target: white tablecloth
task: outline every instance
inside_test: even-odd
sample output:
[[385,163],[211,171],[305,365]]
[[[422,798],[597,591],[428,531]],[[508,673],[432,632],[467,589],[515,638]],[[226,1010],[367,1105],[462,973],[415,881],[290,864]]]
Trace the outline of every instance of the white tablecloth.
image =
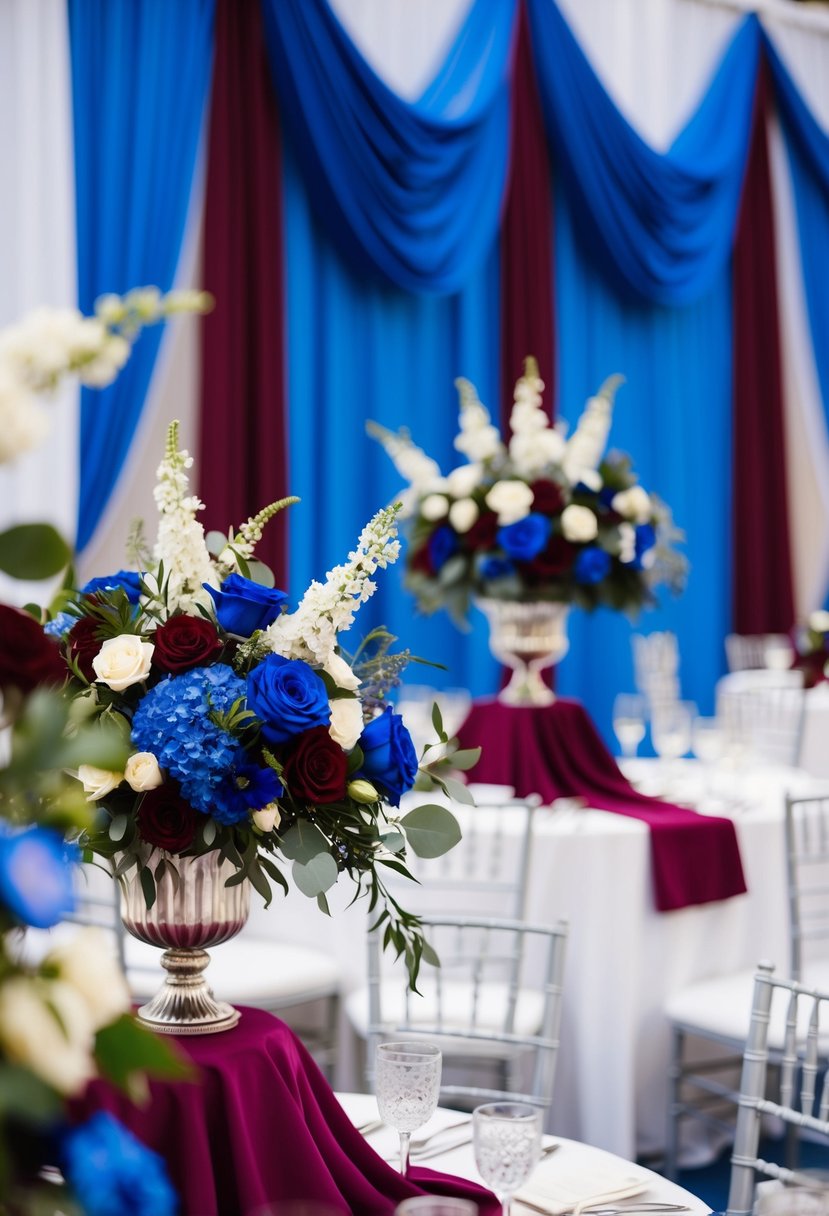
[[[607,1149],[627,1159],[662,1148],[665,1141],[668,1034],[661,1007],[669,993],[698,978],[753,966],[763,957],[787,965],[787,921],[783,833],[785,791],[804,792],[815,784],[797,770],[755,770],[728,776],[732,791],[738,790],[748,805],[734,814],[749,893],[724,902],[668,913],[656,913],[652,900],[648,829],[641,822],[600,811],[579,809],[543,810],[537,814],[525,918],[546,923],[566,916],[572,926],[565,971],[562,1034],[550,1131]],[[350,893],[345,887],[331,898],[333,918],[322,917],[314,904],[295,892],[267,911],[256,905],[246,932],[303,942],[331,950],[343,964],[349,989],[365,982],[365,903],[346,908]],[[361,1088],[362,1078],[354,1073],[354,1054],[345,1049],[339,1088]],[[693,780],[700,770],[692,761],[679,767]],[[643,760],[638,773],[653,772]]]

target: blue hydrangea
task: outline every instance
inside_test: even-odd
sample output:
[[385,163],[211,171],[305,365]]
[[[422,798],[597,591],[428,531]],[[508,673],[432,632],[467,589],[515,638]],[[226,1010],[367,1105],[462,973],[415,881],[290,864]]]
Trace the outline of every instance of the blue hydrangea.
[[97,1112],[84,1124],[69,1131],[63,1139],[64,1172],[86,1216],[174,1216],[178,1209],[178,1202],[161,1157],[143,1144],[108,1112]]
[[225,712],[239,699],[244,697],[246,685],[227,665],[217,664],[210,667],[200,668],[163,680],[148,692],[137,708],[132,722],[132,741],[137,750],[153,752],[162,768],[178,781],[183,795],[195,809],[205,814],[212,814],[215,791],[239,760],[242,750],[240,742],[213,722],[209,716],[210,710]]
[[43,626],[44,632],[49,636],[61,640],[76,623],[79,618],[67,612],[61,612]]

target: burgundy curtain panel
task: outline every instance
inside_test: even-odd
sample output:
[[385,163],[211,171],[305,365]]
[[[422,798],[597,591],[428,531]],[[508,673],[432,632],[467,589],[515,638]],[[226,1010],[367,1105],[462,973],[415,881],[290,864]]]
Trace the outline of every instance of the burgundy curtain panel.
[[[203,283],[216,299],[215,310],[204,320],[201,357],[200,489],[207,504],[205,526],[223,530],[230,524],[236,526],[270,502],[287,495],[287,423],[284,368],[281,161],[278,116],[262,32],[260,0],[217,0],[214,74],[211,103],[203,244]],[[287,581],[287,531],[284,511],[268,524],[256,555],[273,568],[278,587]]]
[[501,416],[503,433],[508,434],[515,382],[523,372],[524,356],[535,355],[545,386],[545,404],[552,417],[554,407],[555,368],[553,282],[553,214],[550,162],[531,49],[529,25],[524,0],[520,0],[512,76],[510,166],[501,233]]
[[786,471],[774,223],[768,154],[767,127],[770,99],[767,68],[763,62],[758,78],[750,153],[746,171],[733,255],[733,365],[734,387],[733,454],[733,630],[742,634],[789,631],[794,619]]

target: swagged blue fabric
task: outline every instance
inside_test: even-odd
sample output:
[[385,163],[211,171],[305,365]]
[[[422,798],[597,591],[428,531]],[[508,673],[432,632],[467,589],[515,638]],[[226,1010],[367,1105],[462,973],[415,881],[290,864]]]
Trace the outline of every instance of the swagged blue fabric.
[[415,102],[404,101],[381,80],[359,52],[325,0],[262,0],[267,45],[285,124],[315,210],[341,252],[359,272],[371,268],[387,282],[409,292],[448,294],[463,289],[471,273],[485,261],[496,235],[508,161],[509,125],[509,61],[515,23],[516,0],[476,0],[436,78]]
[[749,143],[760,39],[760,25],[753,15],[741,23],[695,114],[663,155],[649,146],[626,120],[604,88],[554,0],[527,0],[536,70],[546,126],[555,154],[556,171],[573,201],[581,236],[619,284],[640,299],[667,305],[682,305],[702,298],[730,254]]
[[[141,0],[68,0],[74,122],[79,307],[90,314],[99,295],[153,284],[165,291],[173,286],[189,205],[192,180],[212,62],[215,0]],[[128,364],[111,387],[101,390],[84,389],[81,398],[80,447],[81,458],[77,545],[81,551],[90,540],[117,481],[142,412],[161,339],[162,327],[154,326],[141,333]]]

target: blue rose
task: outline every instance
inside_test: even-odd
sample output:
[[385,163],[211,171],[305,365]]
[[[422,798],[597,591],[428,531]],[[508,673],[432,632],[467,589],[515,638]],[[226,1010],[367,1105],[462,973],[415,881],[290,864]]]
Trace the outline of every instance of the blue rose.
[[23,831],[0,835],[0,901],[18,921],[44,930],[58,923],[74,909],[73,876],[73,864],[63,837],[51,829],[34,827]]
[[632,564],[635,569],[645,569],[653,563],[653,555],[652,551],[656,544],[656,532],[651,524],[642,524],[635,527],[635,556]]
[[437,574],[447,560],[455,553],[458,547],[458,536],[450,525],[442,525],[431,534],[428,543],[428,551],[432,567]]
[[113,574],[94,578],[85,584],[80,590],[83,595],[93,595],[100,591],[105,592],[120,589],[124,591],[130,603],[138,604],[141,593],[141,576],[138,572],[121,570]]
[[515,573],[515,567],[509,559],[496,555],[488,555],[481,560],[479,566],[479,573],[482,579],[490,581],[510,576]]
[[610,571],[611,559],[608,553],[602,549],[595,546],[589,546],[581,550],[576,559],[573,570],[574,576],[576,581],[583,584],[596,584],[602,581]]
[[313,726],[326,725],[330,722],[330,708],[324,683],[318,674],[303,660],[289,660],[275,654],[270,654],[250,672],[247,682],[247,706],[261,721],[263,734],[271,743],[282,743]]
[[401,717],[389,707],[365,726],[359,741],[364,758],[361,773],[375,784],[385,793],[392,805],[399,806],[401,795],[411,788],[414,783],[418,767],[417,755],[409,733]]
[[546,516],[536,513],[530,513],[522,519],[512,524],[499,528],[497,534],[497,542],[512,559],[528,561],[537,556],[547,544],[551,530],[551,520]]
[[97,1112],[85,1123],[66,1132],[62,1143],[63,1171],[84,1212],[89,1216],[174,1216],[178,1209],[177,1196],[169,1180],[163,1158],[143,1144],[108,1112]]
[[281,607],[287,600],[287,594],[279,590],[268,588],[234,572],[224,580],[220,591],[204,583],[214,602],[218,621],[221,627],[229,633],[243,637],[250,637],[255,631],[266,629],[280,615]]

